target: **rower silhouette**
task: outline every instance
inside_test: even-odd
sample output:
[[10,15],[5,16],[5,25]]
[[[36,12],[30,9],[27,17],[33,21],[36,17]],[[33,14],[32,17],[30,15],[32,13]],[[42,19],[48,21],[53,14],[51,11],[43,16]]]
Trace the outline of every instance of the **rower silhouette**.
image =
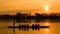
[[[13,23],[13,24],[14,25],[12,26],[15,27],[15,19]],[[15,29],[16,28],[13,28],[13,32],[15,34]]]
[[13,23],[13,26],[15,26],[15,20]]

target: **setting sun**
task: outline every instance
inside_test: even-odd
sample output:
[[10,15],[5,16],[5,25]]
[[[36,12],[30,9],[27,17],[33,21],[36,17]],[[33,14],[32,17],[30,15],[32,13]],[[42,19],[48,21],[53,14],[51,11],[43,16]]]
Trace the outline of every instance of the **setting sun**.
[[48,12],[49,8],[47,4],[45,7],[45,11]]

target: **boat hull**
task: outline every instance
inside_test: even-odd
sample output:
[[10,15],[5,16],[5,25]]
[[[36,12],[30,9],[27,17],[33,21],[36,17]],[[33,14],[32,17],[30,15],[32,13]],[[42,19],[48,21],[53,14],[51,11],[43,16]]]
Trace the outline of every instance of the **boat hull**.
[[28,27],[24,27],[12,26],[8,26],[8,28],[48,28],[50,26],[44,26],[34,27],[30,26]]

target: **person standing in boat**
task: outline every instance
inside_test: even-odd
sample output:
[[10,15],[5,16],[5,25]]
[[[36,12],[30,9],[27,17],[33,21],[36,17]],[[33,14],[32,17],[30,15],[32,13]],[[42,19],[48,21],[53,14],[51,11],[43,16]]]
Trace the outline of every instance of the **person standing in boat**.
[[15,20],[13,23],[13,26],[15,26]]

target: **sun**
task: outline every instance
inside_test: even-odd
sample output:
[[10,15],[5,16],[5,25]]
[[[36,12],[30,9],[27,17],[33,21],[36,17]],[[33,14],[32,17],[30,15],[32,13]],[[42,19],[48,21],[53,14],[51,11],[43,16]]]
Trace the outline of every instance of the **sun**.
[[49,10],[49,6],[47,4],[45,7],[45,11],[48,12]]

